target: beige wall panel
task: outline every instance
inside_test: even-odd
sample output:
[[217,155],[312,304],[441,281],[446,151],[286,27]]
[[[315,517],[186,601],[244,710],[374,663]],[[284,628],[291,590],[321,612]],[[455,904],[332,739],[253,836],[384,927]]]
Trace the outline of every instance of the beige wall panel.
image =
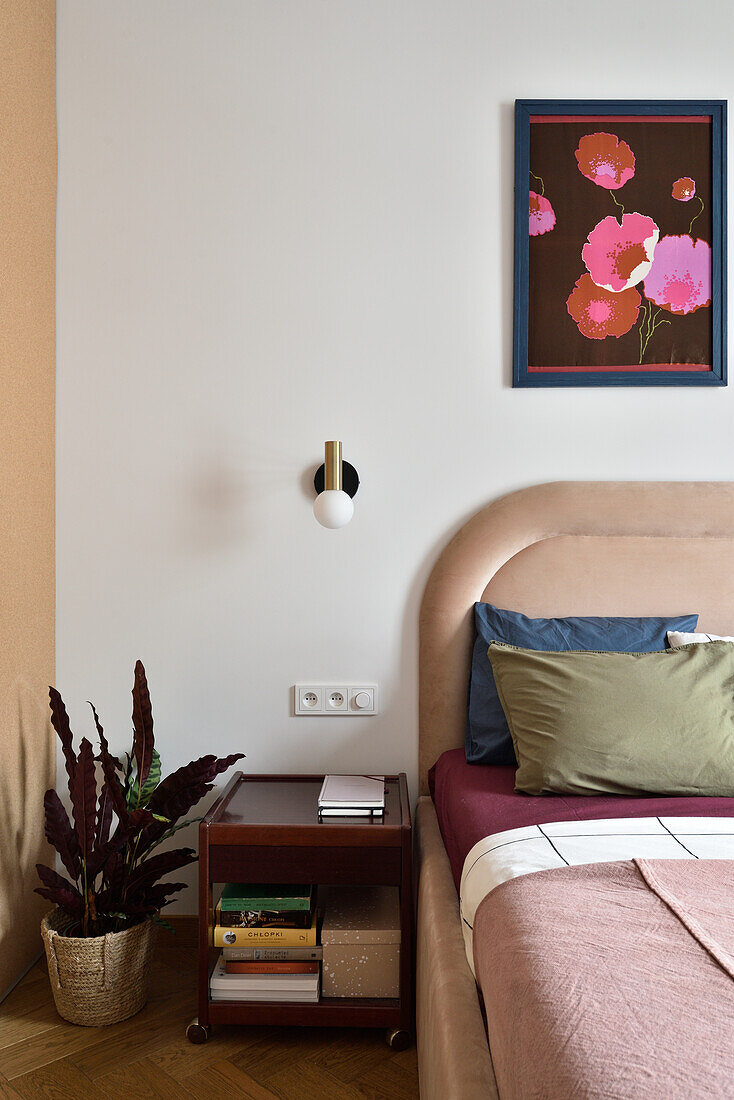
[[47,688],[53,681],[54,639],[54,263],[56,171],[55,56],[55,3],[50,0],[0,0],[0,901],[0,997],[40,951],[39,922],[46,903],[32,892],[37,884],[35,863],[52,858],[43,838],[43,792],[54,783],[54,746],[48,721]]

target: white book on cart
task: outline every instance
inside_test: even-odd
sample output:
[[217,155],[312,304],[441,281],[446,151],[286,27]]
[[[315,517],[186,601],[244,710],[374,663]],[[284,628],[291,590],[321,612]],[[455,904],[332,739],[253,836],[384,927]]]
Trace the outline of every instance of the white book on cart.
[[318,1001],[320,992],[320,973],[286,973],[282,974],[258,973],[230,973],[225,970],[225,958],[221,954],[210,980],[210,992],[212,1000],[236,1000],[314,1002]]
[[330,774],[325,776],[319,796],[318,809],[335,811],[342,810],[381,812],[384,808],[385,794],[384,776],[360,775],[338,775]]

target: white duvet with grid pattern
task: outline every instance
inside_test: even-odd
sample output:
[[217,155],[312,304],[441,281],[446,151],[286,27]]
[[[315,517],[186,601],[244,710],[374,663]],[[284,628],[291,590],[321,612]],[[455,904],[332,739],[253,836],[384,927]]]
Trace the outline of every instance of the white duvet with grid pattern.
[[500,884],[516,877],[543,870],[591,863],[630,860],[637,857],[651,859],[734,859],[734,818],[690,817],[650,817],[557,822],[523,827],[492,834],[475,844],[465,859],[460,886],[460,903],[462,927],[468,960],[473,972],[473,927],[475,914],[481,901]]

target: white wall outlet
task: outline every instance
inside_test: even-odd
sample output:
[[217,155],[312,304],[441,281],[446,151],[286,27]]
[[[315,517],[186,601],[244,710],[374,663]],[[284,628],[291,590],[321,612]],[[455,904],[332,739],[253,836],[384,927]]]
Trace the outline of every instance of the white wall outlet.
[[331,712],[344,712],[347,710],[348,698],[347,692],[343,689],[339,687],[325,688],[325,709]]
[[367,716],[377,714],[377,684],[309,684],[301,683],[294,686],[294,716],[316,715]]
[[317,714],[323,712],[323,691],[321,686],[305,685],[296,685],[295,692],[295,714],[300,715]]

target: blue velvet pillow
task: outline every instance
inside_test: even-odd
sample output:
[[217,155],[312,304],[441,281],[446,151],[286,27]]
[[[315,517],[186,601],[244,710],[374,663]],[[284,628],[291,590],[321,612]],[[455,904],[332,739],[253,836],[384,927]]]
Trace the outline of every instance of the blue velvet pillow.
[[466,727],[466,759],[468,763],[517,765],[506,718],[501,706],[487,652],[490,641],[497,641],[538,651],[594,650],[624,652],[649,652],[666,649],[666,631],[694,632],[698,621],[698,614],[672,618],[582,617],[532,619],[518,612],[502,610],[485,603],[475,603],[476,639],[473,652]]

